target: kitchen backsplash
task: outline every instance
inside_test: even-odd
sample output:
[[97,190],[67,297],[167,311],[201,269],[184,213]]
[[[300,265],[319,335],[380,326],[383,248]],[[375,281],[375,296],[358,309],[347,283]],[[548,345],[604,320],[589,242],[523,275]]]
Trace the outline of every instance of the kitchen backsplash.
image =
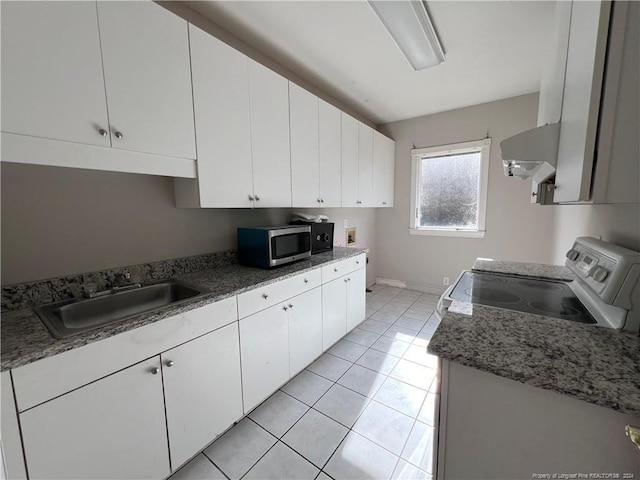
[[38,305],[66,300],[85,296],[89,290],[99,291],[116,286],[122,286],[134,283],[148,283],[163,280],[175,276],[229,265],[237,262],[236,250],[230,250],[219,252],[211,253],[111,269],[7,286],[3,286],[1,292],[1,312],[33,307]]

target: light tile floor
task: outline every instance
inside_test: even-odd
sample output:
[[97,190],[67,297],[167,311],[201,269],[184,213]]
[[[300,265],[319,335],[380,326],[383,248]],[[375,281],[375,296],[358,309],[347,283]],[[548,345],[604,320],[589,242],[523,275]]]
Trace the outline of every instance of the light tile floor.
[[433,313],[438,296],[389,286],[373,285],[371,293],[367,293],[366,318],[360,325],[218,439],[204,451],[172,476],[170,480],[225,479],[335,479],[432,479],[436,433],[436,410],[439,400],[439,365],[437,357],[427,354],[426,347],[439,322]]

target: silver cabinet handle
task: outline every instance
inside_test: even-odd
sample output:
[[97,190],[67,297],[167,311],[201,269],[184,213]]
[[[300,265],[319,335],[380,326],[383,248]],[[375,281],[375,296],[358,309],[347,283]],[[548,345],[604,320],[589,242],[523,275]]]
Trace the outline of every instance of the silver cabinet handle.
[[160,371],[160,369],[158,367],[154,367],[150,369],[150,372],[154,375],[158,374]]
[[260,197],[256,195],[255,198],[255,200],[259,202],[260,201]]
[[309,281],[309,280],[305,278],[304,281],[304,283],[308,283]]
[[165,365],[168,367],[172,367],[174,364],[175,363],[171,360],[167,360],[169,361],[166,361]]
[[100,128],[98,131],[99,134],[104,137],[107,136],[108,133],[107,130]]
[[283,310],[286,311],[288,310],[288,307],[287,306],[283,306]]
[[351,281],[351,279],[349,278],[347,278],[347,281]]
[[269,295],[265,293],[265,294],[262,295],[265,300],[267,300],[269,297]]
[[346,283],[348,281],[345,277],[344,282]]
[[359,260],[356,260],[356,264],[359,264],[360,263]]
[[382,204],[385,205],[388,203],[385,201],[383,201]]
[[321,203],[321,199],[319,198],[317,198],[317,203]]
[[338,272],[338,269],[334,267],[334,272]]
[[248,198],[250,201],[254,201],[254,197],[251,195],[249,195]]
[[356,203],[359,204],[363,203],[362,202],[358,200]]
[[117,139],[119,139],[123,138],[123,134],[119,131],[116,131],[114,134]]
[[322,199],[320,199],[321,203],[324,203],[324,199],[320,198]]
[[291,302],[290,304],[289,302],[288,307],[292,309],[294,306]]

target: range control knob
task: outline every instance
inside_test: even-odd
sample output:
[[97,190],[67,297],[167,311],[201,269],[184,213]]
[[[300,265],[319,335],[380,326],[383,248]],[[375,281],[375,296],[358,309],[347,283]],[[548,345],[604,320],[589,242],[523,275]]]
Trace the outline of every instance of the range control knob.
[[570,249],[567,253],[566,256],[569,260],[574,261],[578,258],[579,254],[579,252],[578,251],[574,249]]
[[325,242],[329,242],[330,238],[329,234],[327,233],[321,233],[323,234],[318,234],[316,238],[317,241]]
[[610,272],[606,269],[602,267],[596,267],[595,270],[592,275],[594,280],[598,282],[603,282],[607,277],[609,273]]

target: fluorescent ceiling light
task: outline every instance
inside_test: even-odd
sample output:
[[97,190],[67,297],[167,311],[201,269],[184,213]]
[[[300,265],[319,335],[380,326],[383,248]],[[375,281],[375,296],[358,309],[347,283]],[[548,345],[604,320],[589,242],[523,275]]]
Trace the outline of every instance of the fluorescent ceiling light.
[[445,60],[445,56],[423,1],[397,0],[391,1],[369,0],[370,5],[400,49],[416,71],[422,70],[440,64]]

